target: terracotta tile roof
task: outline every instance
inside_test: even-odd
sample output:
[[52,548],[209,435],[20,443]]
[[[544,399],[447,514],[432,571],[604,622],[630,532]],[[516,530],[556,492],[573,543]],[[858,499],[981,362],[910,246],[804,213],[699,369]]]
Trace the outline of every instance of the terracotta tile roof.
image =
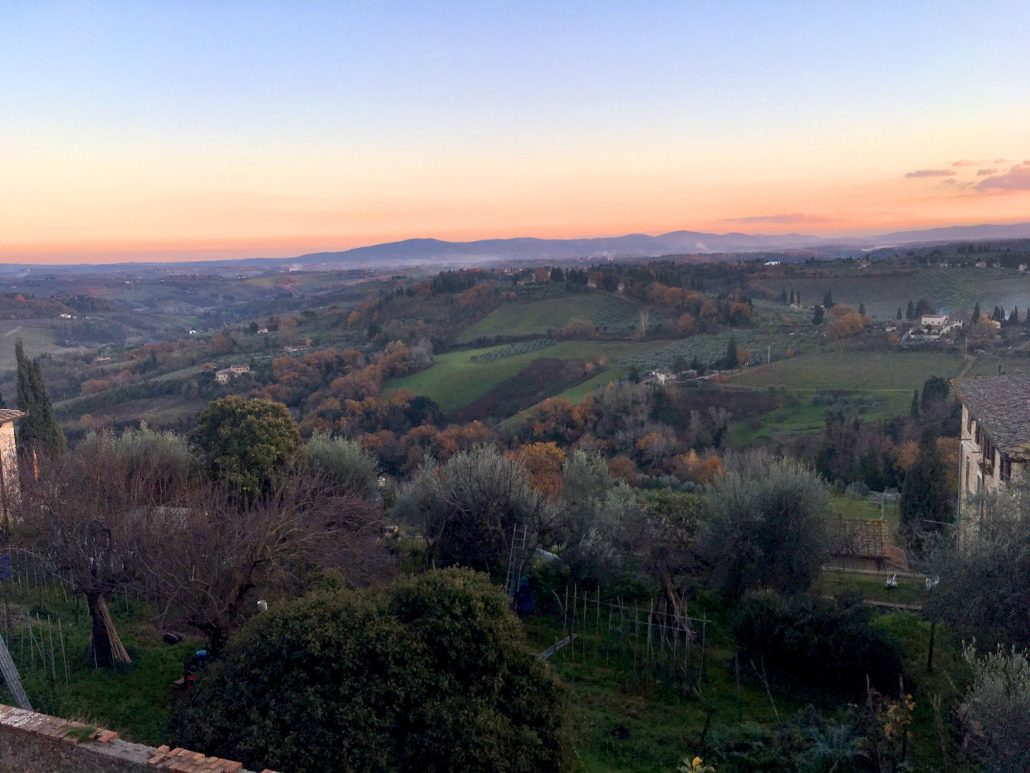
[[0,409],[0,425],[5,423],[25,416],[25,413],[19,410],[13,409]]
[[841,519],[838,526],[837,539],[837,545],[834,551],[834,555],[870,558],[886,558],[888,554],[889,540],[886,521],[851,520]]
[[965,378],[955,382],[956,392],[973,417],[998,449],[1010,457],[1022,458],[1030,457],[1030,375],[1004,375],[1000,376]]

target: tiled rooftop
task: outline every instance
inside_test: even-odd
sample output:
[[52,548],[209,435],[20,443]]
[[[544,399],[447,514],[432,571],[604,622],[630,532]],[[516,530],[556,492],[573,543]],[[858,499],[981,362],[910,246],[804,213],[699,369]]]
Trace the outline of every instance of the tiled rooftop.
[[2,424],[22,417],[25,415],[22,411],[14,409],[0,409],[0,424]]
[[1004,375],[1000,376],[965,378],[955,382],[956,391],[974,419],[981,427],[996,447],[1006,455],[1017,458],[1030,457],[1030,375]]

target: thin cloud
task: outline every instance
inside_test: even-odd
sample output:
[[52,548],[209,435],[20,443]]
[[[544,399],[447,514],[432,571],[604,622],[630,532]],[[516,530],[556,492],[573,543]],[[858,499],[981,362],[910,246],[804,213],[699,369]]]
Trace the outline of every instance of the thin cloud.
[[778,214],[768,214],[747,216],[732,218],[727,218],[724,222],[747,223],[776,223],[781,224],[804,223],[819,223],[828,222],[830,218],[818,215],[805,213],[780,213]]
[[975,166],[983,162],[980,161],[968,160],[960,160],[952,163],[952,167],[958,167]]
[[945,177],[950,177],[955,175],[954,171],[947,169],[922,169],[909,172],[905,174],[905,178],[922,178]]
[[978,191],[1030,191],[1030,161],[1025,161],[1014,166],[1005,172],[998,175],[987,177],[978,183],[976,187]]
[[996,168],[986,168],[977,170],[977,176],[980,177],[997,174],[999,170]]

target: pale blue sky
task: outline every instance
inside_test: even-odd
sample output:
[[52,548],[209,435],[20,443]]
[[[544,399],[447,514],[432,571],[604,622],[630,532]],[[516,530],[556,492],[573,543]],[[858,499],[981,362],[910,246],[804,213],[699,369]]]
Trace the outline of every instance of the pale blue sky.
[[[640,229],[710,224],[724,218],[812,208],[796,185],[865,186],[972,156],[1006,169],[1030,155],[1030,108],[1029,2],[496,2],[23,2],[0,0],[0,148],[10,173],[0,183],[0,209],[52,202],[55,222],[51,239],[36,215],[25,225],[0,216],[11,243],[75,243],[329,238],[360,241],[395,230],[398,236],[426,233],[438,212],[441,232],[496,233],[532,230],[625,230],[633,223],[612,223],[612,214],[626,209],[611,195],[577,204],[588,190],[620,188],[631,203],[661,190],[662,202],[681,195],[682,207],[640,224]],[[245,203],[191,232],[180,209],[192,196],[200,203],[223,195]],[[702,194],[707,187],[752,182],[766,193],[767,205],[723,191],[714,210]],[[275,227],[246,200],[289,198],[290,215]],[[876,207],[855,207],[842,200],[827,217],[871,225]],[[525,205],[529,171],[552,196],[538,213]],[[333,221],[333,212],[367,207],[374,213]],[[137,225],[119,230],[117,213],[128,210]],[[911,222],[933,219],[914,205]],[[1013,218],[1011,196],[998,217]],[[90,196],[86,214],[73,204]],[[304,197],[314,215],[302,215]]]

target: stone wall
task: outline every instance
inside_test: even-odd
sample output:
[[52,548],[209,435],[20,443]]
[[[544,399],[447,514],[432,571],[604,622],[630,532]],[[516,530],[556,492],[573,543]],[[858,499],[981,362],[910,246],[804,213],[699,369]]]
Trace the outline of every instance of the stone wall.
[[247,773],[241,763],[208,756],[183,749],[163,746],[157,748],[124,741],[115,732],[0,704],[0,773],[123,773],[135,773],[161,770],[182,773]]

